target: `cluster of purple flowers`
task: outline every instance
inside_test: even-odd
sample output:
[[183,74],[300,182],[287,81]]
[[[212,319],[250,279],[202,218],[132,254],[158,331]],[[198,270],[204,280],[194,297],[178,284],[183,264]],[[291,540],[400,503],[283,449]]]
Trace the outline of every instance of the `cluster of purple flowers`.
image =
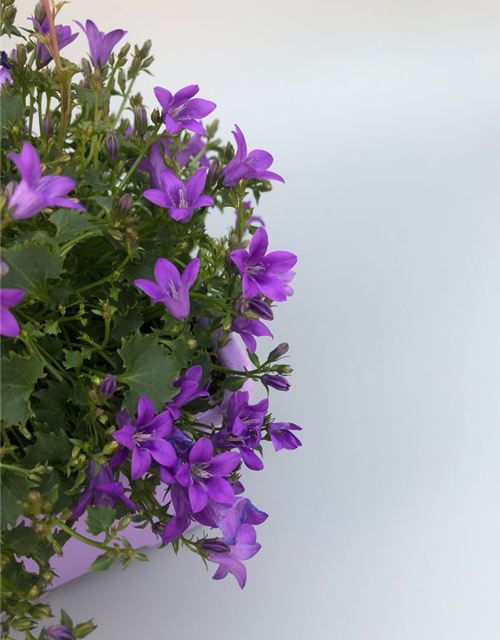
[[[189,367],[172,385],[179,391],[158,414],[152,401],[144,396],[139,399],[135,417],[121,409],[116,415],[117,430],[112,435],[119,447],[107,465],[99,466],[92,462],[85,487],[72,514],[75,519],[83,515],[88,505],[122,504],[132,511],[141,509],[128,495],[135,481],[150,474],[155,475],[167,490],[170,516],[165,524],[159,523],[164,543],[179,539],[194,521],[221,531],[219,536],[202,540],[199,545],[210,561],[219,565],[213,578],[220,579],[231,573],[243,588],[247,579],[244,562],[260,550],[254,528],[268,517],[241,494],[245,491],[238,477],[242,465],[255,472],[263,469],[261,446],[264,439],[270,440],[276,451],[297,449],[301,444],[294,432],[301,429],[296,424],[273,422],[270,415],[268,398],[252,405],[248,391],[225,392],[223,401],[210,395],[208,383],[202,384],[203,372],[200,365]],[[190,85],[174,93],[157,86],[154,92],[160,104],[166,134],[153,143],[148,157],[141,160],[136,168],[150,174],[150,188],[144,191],[145,198],[168,213],[175,222],[188,223],[198,210],[214,205],[214,195],[206,192],[214,183],[230,189],[244,181],[285,180],[270,170],[274,157],[259,148],[249,152],[242,130],[235,124],[236,153],[223,169],[212,170],[203,136],[208,135],[201,120],[216,109],[215,103],[197,97],[198,85]],[[237,218],[245,213],[245,231],[255,231],[247,247],[231,251],[230,258],[239,273],[241,296],[235,304],[236,315],[230,330],[240,335],[249,352],[255,354],[258,336],[274,336],[264,322],[273,320],[272,303],[284,301],[294,293],[290,286],[297,257],[288,251],[268,251],[268,234],[262,219],[247,212],[253,207],[249,201],[244,201]],[[75,189],[74,179],[59,175],[42,175],[40,160],[34,147],[26,141],[20,154],[8,153],[20,175],[19,182],[10,184],[7,213],[14,220],[30,219],[46,208],[63,207],[86,211],[82,205],[67,196]],[[193,258],[181,272],[172,261],[159,257],[154,268],[155,280],[137,279],[134,284],[156,303],[162,303],[174,319],[185,320],[190,314],[190,291],[199,276],[200,258]],[[105,35],[88,19],[86,24],[77,23],[88,38],[91,60],[96,68],[106,65],[113,49],[127,32],[117,29]],[[5,288],[0,291],[0,334],[14,338],[20,334],[19,324],[10,309],[23,302],[25,291]],[[187,430],[182,427],[183,409],[199,397],[220,410],[217,423]],[[55,33],[59,50],[71,43],[78,35],[68,26],[56,25]],[[262,380],[266,386],[286,392],[290,386],[282,375],[266,374]],[[36,57],[40,68],[51,61],[52,53],[41,38],[36,45]],[[184,129],[192,133],[183,148],[172,159],[171,142]],[[107,375],[98,392],[105,401],[116,391],[116,378]],[[165,158],[175,161],[168,166],[195,169],[186,181],[166,165]],[[47,18],[41,21],[33,20],[36,31],[42,36],[49,34],[49,24]],[[2,81],[10,82],[8,58],[2,54]],[[123,465],[129,463],[131,487],[123,480]],[[2,260],[2,276],[8,271],[8,265]],[[256,230],[248,227],[255,223],[262,225]],[[53,626],[47,637],[58,630]]]

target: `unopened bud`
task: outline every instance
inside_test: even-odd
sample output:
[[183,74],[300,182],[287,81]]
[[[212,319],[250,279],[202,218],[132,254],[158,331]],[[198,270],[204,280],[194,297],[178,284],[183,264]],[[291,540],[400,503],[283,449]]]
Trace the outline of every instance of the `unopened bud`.
[[104,455],[110,455],[114,453],[119,447],[119,444],[115,439],[107,444],[103,447],[103,451]]
[[289,382],[283,376],[277,375],[272,375],[268,374],[262,377],[262,381],[266,386],[271,387],[277,390],[282,391],[288,391],[290,387]]
[[15,620],[12,622],[12,626],[15,630],[20,631],[27,631],[34,628],[36,625],[36,623],[26,618],[22,618],[24,619]]
[[17,60],[20,64],[24,66],[26,64],[27,60],[27,55],[26,46],[21,43],[16,46],[16,50]]
[[74,637],[78,640],[85,637],[94,631],[97,627],[92,620],[86,621],[88,622],[77,624],[74,628]]
[[126,57],[129,52],[131,46],[130,43],[125,43],[127,44],[123,45],[118,54],[118,57],[123,59],[124,58]]
[[137,105],[134,109],[134,113],[135,129],[139,135],[143,135],[146,133],[148,124],[147,123],[147,113],[146,108],[142,105]]
[[35,5],[34,14],[34,18],[41,26],[44,21],[46,16],[45,8],[43,0],[41,0]]
[[263,319],[268,320],[273,320],[274,316],[272,309],[268,304],[258,299],[253,298],[249,300],[248,310],[254,313]]
[[143,59],[147,58],[151,49],[152,43],[153,42],[149,39],[144,42],[144,43],[141,49],[140,50],[140,57]]
[[118,149],[118,141],[116,136],[113,132],[109,132],[106,136],[105,141],[105,145],[110,159],[113,164],[116,160]]
[[231,550],[228,544],[224,541],[220,539],[205,539],[200,542],[199,546],[202,550],[207,552],[212,553],[219,555],[224,554],[229,554]]
[[72,631],[63,625],[58,624],[48,626],[45,630],[45,636],[46,640],[75,640],[75,636]]
[[53,118],[49,115],[45,115],[42,120],[42,135],[45,140],[47,140],[53,136],[55,124]]
[[207,188],[214,186],[217,182],[220,176],[221,171],[221,167],[220,163],[218,159],[214,159],[210,164],[207,176],[206,184]]
[[234,156],[235,151],[233,145],[229,142],[228,142],[225,149],[225,157],[227,162],[229,162]]
[[277,360],[283,356],[287,353],[289,349],[289,345],[286,343],[280,343],[276,348],[271,351],[268,357],[268,361],[273,361]]
[[151,117],[152,122],[157,125],[162,124],[163,120],[162,115],[159,109],[155,108],[152,112]]
[[14,21],[17,13],[17,9],[13,6],[10,6],[5,9],[4,14],[4,20],[6,24],[13,24]]
[[131,195],[127,193],[122,196],[121,197],[118,202],[117,210],[118,216],[122,216],[128,213],[132,207],[133,203],[133,199]]
[[100,391],[103,398],[106,399],[110,398],[114,393],[116,389],[117,383],[116,377],[110,374],[102,380],[100,387]]
[[288,365],[278,365],[274,367],[276,371],[281,374],[291,374],[293,371],[292,367]]
[[45,619],[51,616],[51,609],[49,605],[37,604],[32,607],[30,612],[33,618],[41,620],[41,619]]

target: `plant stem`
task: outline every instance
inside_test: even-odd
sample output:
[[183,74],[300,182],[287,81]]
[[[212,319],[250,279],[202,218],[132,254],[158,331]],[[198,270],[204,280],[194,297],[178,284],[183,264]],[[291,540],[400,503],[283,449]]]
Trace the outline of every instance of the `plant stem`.
[[53,520],[57,525],[61,529],[76,539],[88,545],[101,549],[105,551],[112,551],[113,549],[103,543],[98,542],[84,536],[80,534],[67,525],[54,515]]
[[117,125],[120,119],[122,113],[125,107],[136,79],[138,75],[138,72],[132,79],[128,88],[123,98],[122,104],[121,104],[114,121],[113,126],[114,128]]
[[149,139],[145,145],[143,149],[130,169],[118,187],[117,192],[119,193],[127,183],[129,179],[136,169],[142,159],[146,154],[154,141],[159,130],[163,123],[159,123],[154,129]]

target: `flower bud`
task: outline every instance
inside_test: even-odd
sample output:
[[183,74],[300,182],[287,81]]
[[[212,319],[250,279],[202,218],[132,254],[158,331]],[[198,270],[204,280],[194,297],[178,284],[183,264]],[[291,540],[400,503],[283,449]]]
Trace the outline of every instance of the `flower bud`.
[[140,50],[140,57],[143,59],[147,58],[151,49],[152,45],[152,41],[149,39],[144,42],[144,43],[141,49]]
[[[20,631],[27,631],[34,628],[36,625],[36,623],[26,618],[16,620],[12,622],[12,626],[15,630]],[[47,636],[45,637],[49,640],[53,640]]]
[[86,621],[88,622],[78,624],[75,626],[74,631],[75,638],[79,639],[84,638],[91,633],[98,627],[94,624],[92,620]]
[[45,140],[47,140],[53,136],[55,124],[53,118],[49,115],[45,115],[42,120],[42,135]]
[[268,357],[268,361],[273,361],[277,360],[283,356],[287,353],[289,349],[289,345],[286,343],[280,343],[276,348],[271,351]]
[[82,58],[81,63],[81,68],[83,73],[88,77],[92,75],[92,68],[88,59],[84,58]]
[[116,389],[117,384],[116,377],[110,374],[102,380],[100,387],[100,391],[103,398],[106,399],[110,398],[114,393]]
[[51,625],[45,629],[45,636],[46,640],[75,640],[75,636],[66,626],[62,625]]
[[294,371],[290,365],[278,365],[274,367],[276,371],[281,374],[290,374]]
[[123,45],[118,54],[118,57],[122,59],[126,57],[127,56],[129,52],[131,47],[130,43],[125,43],[127,44]]
[[30,614],[36,619],[45,619],[51,616],[51,609],[49,605],[39,604],[35,604],[31,609]]
[[114,453],[119,447],[120,446],[118,442],[114,440],[107,444],[103,447],[103,451],[104,455],[110,455]]
[[26,64],[27,60],[27,53],[26,46],[21,43],[16,46],[16,50],[17,60],[20,64],[24,66]]
[[225,149],[225,157],[227,162],[228,162],[234,157],[235,151],[233,145],[229,142],[228,142]]
[[128,213],[132,207],[133,203],[133,199],[131,195],[127,193],[122,196],[121,197],[118,202],[117,208],[117,212],[120,217]]
[[214,159],[210,164],[208,172],[207,177],[206,183],[207,189],[215,185],[219,179],[221,171],[221,167],[220,163],[218,159]]
[[226,542],[221,539],[205,539],[200,542],[199,546],[202,550],[219,555],[224,554],[230,553],[230,547]]
[[45,8],[43,0],[41,0],[35,5],[34,14],[34,19],[41,24],[42,24],[45,19],[46,15]]
[[152,122],[157,125],[162,124],[163,120],[160,110],[156,108],[152,111],[151,118]]
[[151,528],[152,528],[153,533],[160,537],[163,537],[164,531],[166,526],[159,521],[154,523],[153,524]]
[[289,382],[283,376],[266,374],[262,379],[262,381],[266,386],[271,387],[279,391],[288,391],[290,387]]
[[5,9],[4,14],[4,20],[6,24],[13,24],[17,13],[17,10],[14,6],[10,6]]
[[142,105],[137,105],[134,109],[134,115],[135,127],[134,127],[138,134],[142,136],[146,133],[148,124],[147,123],[147,113],[146,108]]
[[251,298],[249,302],[248,310],[256,314],[261,318],[269,321],[274,319],[274,315],[271,307],[266,303],[261,300],[255,298]]
[[105,145],[110,159],[113,164],[116,160],[118,149],[118,141],[116,136],[113,132],[109,132],[105,138]]

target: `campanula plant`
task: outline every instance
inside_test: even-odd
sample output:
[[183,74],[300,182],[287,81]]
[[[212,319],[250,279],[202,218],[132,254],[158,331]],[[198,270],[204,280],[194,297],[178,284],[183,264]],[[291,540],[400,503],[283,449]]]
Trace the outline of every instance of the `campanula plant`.
[[[146,531],[161,544],[199,554],[217,581],[231,575],[243,589],[247,580],[247,562],[260,551],[256,529],[269,517],[247,497],[242,482],[248,473],[264,472],[263,451],[291,451],[301,446],[292,416],[271,414],[273,393],[289,391],[291,367],[282,360],[290,349],[285,341],[273,346],[274,308],[289,299],[297,257],[281,245],[256,209],[262,195],[284,179],[270,169],[275,159],[264,149],[250,150],[240,127],[234,124],[235,146],[217,137],[218,120],[206,121],[216,109],[208,86],[167,87],[167,70],[144,96],[132,90],[139,75],[153,70],[150,41],[132,48],[122,24],[107,32],[86,15],[64,18],[63,3],[38,1],[28,22],[16,25],[15,0],[0,3],[1,33],[15,40],[14,49],[0,53],[1,244],[0,333],[2,337],[1,472],[2,612],[0,636],[23,634],[27,640],[72,640],[86,636],[96,627],[92,621],[75,624],[64,611],[57,621],[40,598],[54,584],[56,556],[67,562],[67,543],[88,545],[96,552],[91,571],[148,559],[126,537],[134,529]],[[206,229],[206,218],[226,212],[228,231],[223,237],[212,237]],[[72,44],[78,36],[89,52],[80,63],[71,61]]]

